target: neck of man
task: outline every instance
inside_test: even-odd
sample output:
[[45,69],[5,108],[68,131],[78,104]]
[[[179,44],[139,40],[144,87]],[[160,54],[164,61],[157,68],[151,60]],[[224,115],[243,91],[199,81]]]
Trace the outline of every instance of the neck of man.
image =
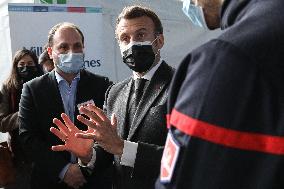
[[220,13],[224,0],[215,0],[213,1],[211,0],[206,3],[206,9],[204,9],[204,14],[207,25],[210,30],[212,30],[216,29],[220,27],[221,18],[220,17]]
[[66,73],[61,71],[61,70],[56,67],[57,68],[55,68],[57,73],[64,79],[68,82],[69,85],[71,85],[73,79],[75,78],[78,73]]

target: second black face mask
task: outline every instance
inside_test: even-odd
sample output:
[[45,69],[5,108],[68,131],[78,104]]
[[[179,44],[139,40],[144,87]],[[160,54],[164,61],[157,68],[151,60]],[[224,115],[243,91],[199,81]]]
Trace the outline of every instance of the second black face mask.
[[127,49],[128,50],[123,51],[123,62],[131,69],[136,72],[142,73],[147,71],[150,69],[154,62],[155,58],[155,54],[153,51],[152,45],[134,45]]
[[36,66],[24,66],[22,67],[18,67],[17,70],[20,77],[23,81],[24,83],[38,76],[38,70]]

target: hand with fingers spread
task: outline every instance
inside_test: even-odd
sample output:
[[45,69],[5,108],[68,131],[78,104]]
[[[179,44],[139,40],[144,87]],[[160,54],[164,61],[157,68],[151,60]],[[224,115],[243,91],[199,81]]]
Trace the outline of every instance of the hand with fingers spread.
[[84,124],[88,126],[89,130],[93,129],[94,132],[80,133],[76,134],[77,137],[83,139],[95,139],[99,145],[105,149],[106,151],[115,155],[122,155],[123,151],[124,143],[124,141],[118,136],[116,126],[117,128],[117,120],[114,114],[112,116],[110,121],[107,117],[102,110],[95,106],[96,105],[89,104],[89,105],[84,107],[80,107],[80,112],[88,117],[88,119],[80,115],[76,118]]
[[67,151],[71,152],[76,156],[82,160],[83,162],[87,162],[91,159],[92,155],[92,148],[94,144],[94,139],[90,138],[91,139],[86,139],[78,138],[74,135],[77,133],[82,133],[86,134],[90,133],[94,133],[94,130],[90,128],[86,131],[82,131],[77,128],[72,122],[68,116],[64,113],[62,113],[61,116],[64,122],[64,123],[58,119],[57,118],[53,119],[53,123],[59,128],[59,130],[53,127],[50,128],[50,131],[60,139],[64,142],[64,145],[60,145],[52,146],[52,150],[55,151]]
[[86,181],[78,165],[76,164],[71,164],[68,168],[67,172],[65,174],[63,181],[69,186],[75,189],[77,189],[82,186],[86,183]]

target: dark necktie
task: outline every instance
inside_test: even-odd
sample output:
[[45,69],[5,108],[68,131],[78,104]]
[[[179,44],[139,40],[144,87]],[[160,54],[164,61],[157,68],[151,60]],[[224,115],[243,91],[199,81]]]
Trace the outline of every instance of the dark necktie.
[[134,118],[136,114],[140,112],[137,108],[142,97],[146,81],[148,80],[140,78],[135,80],[134,81],[134,85],[129,105],[128,118],[128,124],[125,125],[125,137],[127,138],[129,131],[134,121]]
[[136,109],[140,101],[143,94],[145,84],[147,80],[142,78],[137,78],[139,79],[136,79],[134,84],[135,88],[133,100],[134,100],[134,105]]

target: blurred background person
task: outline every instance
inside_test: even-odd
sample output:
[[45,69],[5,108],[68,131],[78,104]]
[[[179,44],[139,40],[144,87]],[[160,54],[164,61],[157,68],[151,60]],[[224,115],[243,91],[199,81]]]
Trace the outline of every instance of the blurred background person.
[[19,108],[19,104],[22,88],[24,83],[34,78],[43,74],[38,62],[37,56],[32,52],[26,49],[16,51],[12,64],[12,69],[10,74],[7,79],[4,83],[1,89],[0,94],[1,98],[0,103],[0,132],[9,132],[9,137],[8,142],[13,154],[15,169],[16,167],[16,182],[4,188],[26,189],[29,188],[29,182],[30,164],[27,160],[22,150],[21,145],[18,139],[19,134],[18,113]]
[[52,59],[50,59],[49,55],[46,49],[45,49],[39,57],[38,59],[38,63],[40,64],[42,68],[45,73],[52,71],[54,68],[54,64]]

